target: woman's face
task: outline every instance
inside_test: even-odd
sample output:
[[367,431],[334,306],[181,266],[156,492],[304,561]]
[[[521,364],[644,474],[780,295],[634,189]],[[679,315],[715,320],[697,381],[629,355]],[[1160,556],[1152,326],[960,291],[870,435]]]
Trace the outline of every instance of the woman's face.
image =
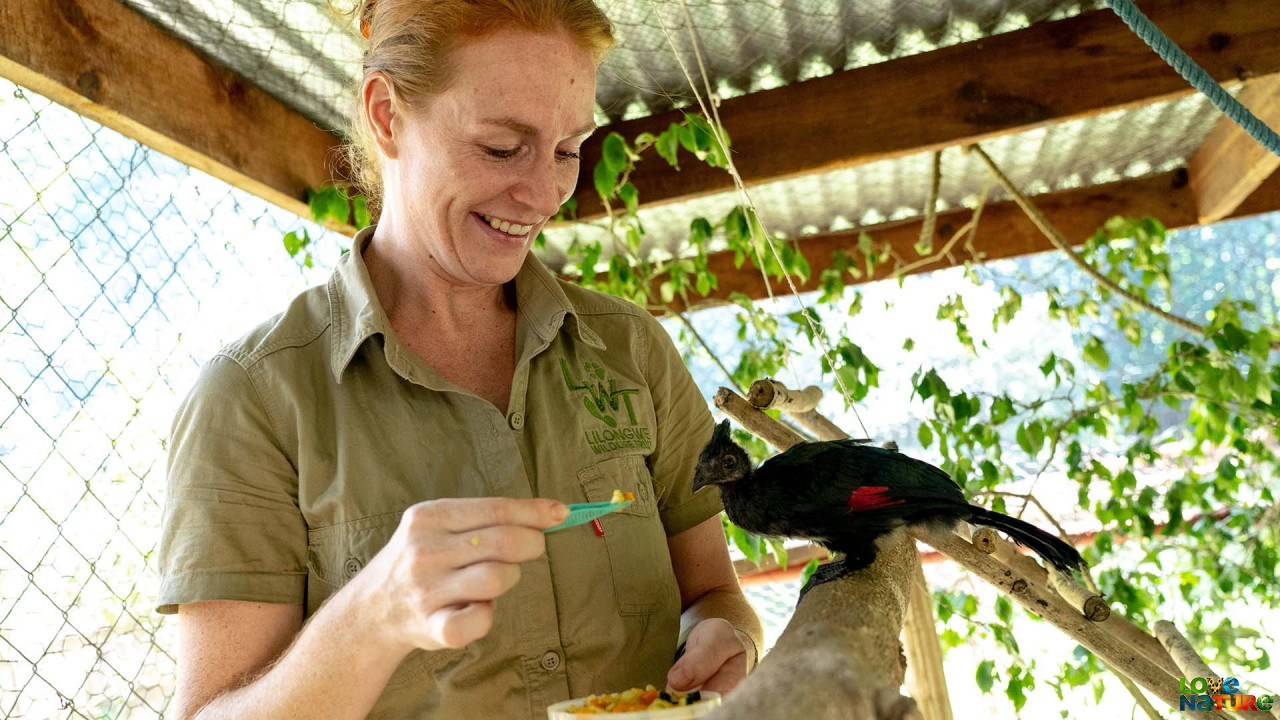
[[574,190],[579,172],[578,148],[594,128],[595,67],[591,55],[565,34],[504,30],[485,38],[467,41],[451,53],[456,76],[448,89],[428,100],[423,107],[397,116],[394,126],[396,156],[384,162],[388,209],[395,202],[410,235],[422,242],[435,267],[457,284],[498,285],[515,277],[534,238]]

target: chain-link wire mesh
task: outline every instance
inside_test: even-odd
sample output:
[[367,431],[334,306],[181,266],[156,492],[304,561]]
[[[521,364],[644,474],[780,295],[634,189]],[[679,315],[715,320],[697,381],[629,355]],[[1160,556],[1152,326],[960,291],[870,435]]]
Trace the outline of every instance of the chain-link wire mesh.
[[[1100,8],[1100,0],[747,0],[686,0],[710,75],[719,93],[732,96],[923,52]],[[364,48],[349,19],[331,11],[330,0],[125,0],[131,6],[328,129],[341,130]],[[688,102],[692,97],[671,45],[691,67],[695,67],[681,0],[597,0],[613,24],[619,43],[600,70],[597,98],[602,116],[612,119],[649,115]],[[350,0],[333,0],[332,7],[344,10],[355,4]],[[673,30],[670,43],[662,26]]]
[[5,81],[0,81],[0,344],[0,718],[160,718],[173,687],[174,658],[168,647],[167,628],[150,605],[155,594],[154,557],[165,488],[166,441],[177,404],[193,383],[200,364],[225,343],[264,320],[306,285],[321,281],[339,253],[337,239],[317,226],[306,226],[319,245],[316,270],[303,269],[282,249],[283,232],[305,226],[297,218]]

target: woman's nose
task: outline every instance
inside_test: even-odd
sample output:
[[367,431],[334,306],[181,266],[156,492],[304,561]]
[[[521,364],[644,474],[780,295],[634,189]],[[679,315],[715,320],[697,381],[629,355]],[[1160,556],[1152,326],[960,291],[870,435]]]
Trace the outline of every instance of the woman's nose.
[[554,158],[540,159],[520,181],[520,188],[524,197],[518,198],[527,204],[538,214],[545,217],[554,216],[559,210],[563,201],[572,193],[576,178],[557,163]]

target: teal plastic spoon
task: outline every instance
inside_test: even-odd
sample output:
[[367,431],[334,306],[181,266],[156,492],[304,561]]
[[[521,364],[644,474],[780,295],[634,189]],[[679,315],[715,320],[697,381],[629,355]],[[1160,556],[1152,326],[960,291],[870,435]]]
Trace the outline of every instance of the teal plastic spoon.
[[568,518],[559,525],[542,531],[544,534],[587,523],[598,518],[631,505],[633,501],[626,500],[620,503],[605,502],[567,504],[570,511]]

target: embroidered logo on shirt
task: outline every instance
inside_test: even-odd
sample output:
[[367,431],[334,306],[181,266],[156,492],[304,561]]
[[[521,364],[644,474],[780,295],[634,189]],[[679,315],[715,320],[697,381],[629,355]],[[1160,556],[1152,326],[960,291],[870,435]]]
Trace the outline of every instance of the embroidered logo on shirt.
[[632,396],[639,393],[639,388],[618,388],[616,380],[608,376],[605,369],[597,363],[589,361],[584,364],[583,369],[585,380],[580,382],[574,378],[567,360],[561,356],[560,364],[567,389],[572,392],[584,392],[582,399],[585,409],[606,427],[584,431],[584,437],[596,455],[622,448],[638,448],[648,450],[652,448],[652,438],[648,428],[638,426],[638,421],[632,402]]

